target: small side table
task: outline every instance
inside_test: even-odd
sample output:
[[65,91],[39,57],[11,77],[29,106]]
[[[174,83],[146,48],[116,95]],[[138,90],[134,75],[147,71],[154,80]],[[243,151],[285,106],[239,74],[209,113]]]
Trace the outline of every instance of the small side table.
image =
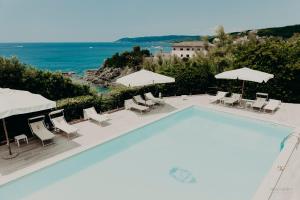
[[17,142],[18,147],[20,147],[20,141],[25,141],[28,145],[28,139],[26,135],[24,134],[19,135],[14,137],[16,144]]

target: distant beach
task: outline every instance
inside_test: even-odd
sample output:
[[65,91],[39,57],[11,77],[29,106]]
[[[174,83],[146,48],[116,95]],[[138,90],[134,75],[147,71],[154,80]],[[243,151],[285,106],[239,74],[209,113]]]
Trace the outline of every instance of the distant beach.
[[27,64],[32,65],[38,68],[52,71],[73,72],[79,75],[83,74],[85,70],[99,68],[103,63],[105,59],[118,52],[123,52],[129,50],[134,46],[140,46],[149,49],[153,54],[161,50],[166,51],[170,50],[170,43],[133,43],[113,42],[109,43],[91,42],[89,43],[0,43],[0,56],[10,57],[12,56],[16,56],[23,62]]

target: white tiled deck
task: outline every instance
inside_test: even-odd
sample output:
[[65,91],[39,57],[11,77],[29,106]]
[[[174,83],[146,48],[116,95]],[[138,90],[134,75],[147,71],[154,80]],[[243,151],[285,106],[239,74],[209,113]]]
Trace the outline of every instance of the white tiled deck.
[[[6,176],[0,176],[0,185],[10,180],[14,179],[43,167],[72,155],[119,136],[131,130],[149,123],[178,110],[194,105],[205,107],[220,111],[272,122],[295,127],[295,130],[300,130],[300,104],[282,104],[281,108],[274,114],[266,114],[235,108],[218,105],[213,105],[209,103],[209,96],[205,95],[199,95],[195,96],[189,96],[187,100],[184,100],[180,97],[176,97],[166,98],[167,104],[163,107],[154,109],[150,112],[143,115],[131,111],[123,110],[111,114],[111,122],[101,126],[92,122],[86,121],[75,124],[79,129],[80,136],[72,140],[80,145],[80,146],[48,159]],[[294,150],[292,154],[288,151],[283,153],[279,159],[278,163],[282,163],[282,160],[287,160],[284,158],[290,158],[284,170],[282,171],[277,168],[277,160],[275,163],[271,171],[272,175],[267,177],[264,183],[277,183],[276,187],[273,191],[269,184],[262,184],[261,190],[259,190],[255,197],[255,200],[271,199],[272,200],[293,200],[300,199],[300,170],[300,151],[298,148],[294,149],[295,144],[298,138],[296,137],[291,137],[289,142],[291,147],[286,149]],[[278,177],[280,177],[279,182]]]

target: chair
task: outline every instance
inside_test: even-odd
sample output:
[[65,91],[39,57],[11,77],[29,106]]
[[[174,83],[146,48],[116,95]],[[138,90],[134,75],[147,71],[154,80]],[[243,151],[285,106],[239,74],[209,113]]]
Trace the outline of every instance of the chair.
[[68,139],[71,134],[78,134],[78,128],[77,128],[74,126],[69,124],[65,119],[63,109],[55,111],[49,113],[49,117],[52,124],[53,124],[54,128],[62,131],[67,134],[68,137]]
[[136,103],[138,104],[151,107],[152,106],[156,105],[155,104],[152,100],[145,100],[140,96],[142,95],[137,95],[133,97],[134,101],[138,102]]
[[262,109],[267,103],[268,98],[268,94],[266,93],[256,93],[256,99],[253,103],[252,105],[252,109],[255,109],[262,110]]
[[253,103],[252,105],[252,109],[255,109],[262,110],[262,108],[267,104],[267,100],[268,99],[259,97],[257,98],[256,99]]
[[157,104],[165,104],[165,101],[163,99],[154,97],[152,93],[150,91],[149,93],[145,93],[144,95],[146,100],[150,100]]
[[210,97],[210,103],[217,103],[221,101],[228,93],[229,92],[218,91],[216,95],[217,96],[213,96],[211,99]]
[[273,113],[280,107],[281,103],[281,101],[279,100],[269,99],[268,103],[267,104],[264,108],[265,113],[267,111],[271,111]]
[[241,94],[233,93],[232,93],[231,97],[225,97],[221,99],[224,100],[224,104],[229,104],[233,106],[235,104],[240,102],[241,98]]
[[[28,119],[28,123],[31,131],[33,135],[36,135],[42,142],[43,146],[47,146],[45,145],[45,141],[47,141],[52,140],[55,136],[54,134],[47,129],[44,120],[45,116],[37,116],[39,117],[30,118]],[[51,142],[46,145],[52,144],[54,142]]]
[[109,121],[110,119],[108,114],[98,114],[94,107],[90,107],[92,108],[83,109],[83,111],[84,119],[91,120],[93,120],[101,124],[101,123]]
[[126,99],[124,103],[125,109],[130,110],[132,109],[140,111],[141,113],[147,111],[149,111],[149,107],[136,104],[133,100],[134,99],[128,99],[127,101]]

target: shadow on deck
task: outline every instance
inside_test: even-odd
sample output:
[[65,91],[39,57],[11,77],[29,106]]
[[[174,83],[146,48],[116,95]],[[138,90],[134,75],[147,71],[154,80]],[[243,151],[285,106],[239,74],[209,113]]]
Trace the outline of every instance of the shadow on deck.
[[40,140],[36,138],[29,138],[29,144],[22,143],[19,149],[15,143],[11,143],[12,152],[18,152],[19,154],[17,157],[9,160],[2,159],[3,156],[8,154],[8,147],[5,145],[0,146],[0,174],[5,175],[9,174],[27,167],[34,164],[52,157],[58,154],[62,153],[80,146],[80,145],[64,136],[60,134],[56,134],[56,136],[53,141],[55,143],[44,147],[43,147]]

